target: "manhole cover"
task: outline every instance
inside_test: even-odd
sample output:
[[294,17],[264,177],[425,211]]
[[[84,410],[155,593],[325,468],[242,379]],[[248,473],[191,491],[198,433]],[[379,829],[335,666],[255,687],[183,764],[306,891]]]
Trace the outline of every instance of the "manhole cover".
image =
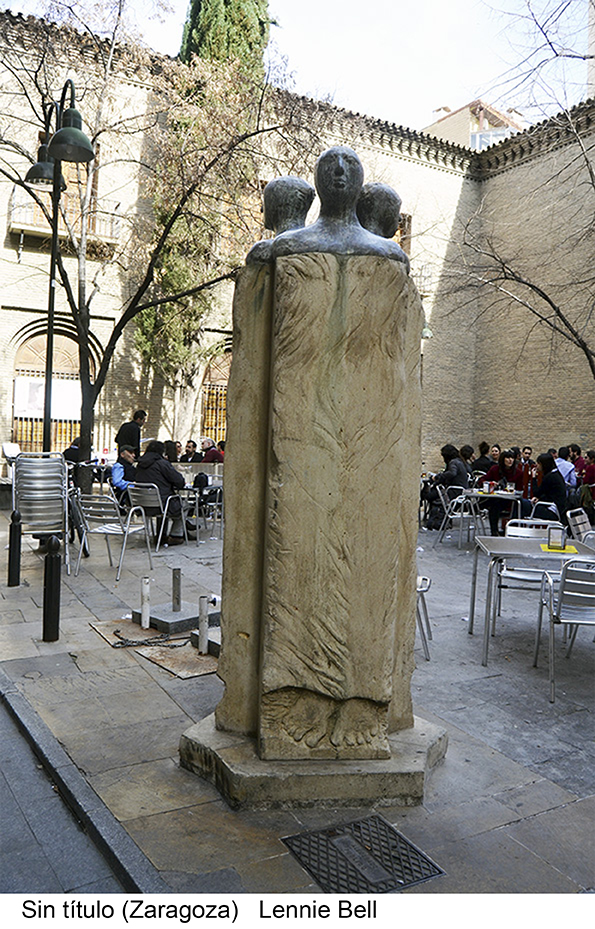
[[395,829],[392,825],[378,814],[366,818],[331,828],[289,836],[282,839],[304,868],[326,893],[363,893],[376,894],[403,889],[430,879],[444,873],[432,860]]

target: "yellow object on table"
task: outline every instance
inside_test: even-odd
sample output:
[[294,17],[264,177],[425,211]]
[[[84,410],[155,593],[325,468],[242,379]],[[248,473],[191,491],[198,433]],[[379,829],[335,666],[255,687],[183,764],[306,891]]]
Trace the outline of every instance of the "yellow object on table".
[[559,552],[569,554],[578,554],[578,551],[576,547],[572,545],[566,545],[564,549],[560,548],[553,548],[549,547],[547,543],[542,543],[540,547],[545,552]]

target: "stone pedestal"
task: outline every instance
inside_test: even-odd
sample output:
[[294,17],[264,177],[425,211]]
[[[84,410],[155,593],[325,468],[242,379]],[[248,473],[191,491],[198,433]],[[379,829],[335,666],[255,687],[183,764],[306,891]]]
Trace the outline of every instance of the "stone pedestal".
[[243,735],[217,730],[213,714],[190,728],[180,739],[180,756],[182,766],[200,775],[214,785],[231,807],[261,809],[312,807],[416,805],[422,802],[425,780],[431,769],[443,759],[447,746],[447,733],[437,726],[415,717],[413,727],[388,735],[390,754],[387,759],[362,762],[353,760],[317,761],[263,761],[257,754],[255,740]]

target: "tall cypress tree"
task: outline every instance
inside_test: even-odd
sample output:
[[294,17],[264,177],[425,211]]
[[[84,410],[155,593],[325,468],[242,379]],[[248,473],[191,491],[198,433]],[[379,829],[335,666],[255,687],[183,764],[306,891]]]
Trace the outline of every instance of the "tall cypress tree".
[[183,35],[179,56],[182,61],[188,63],[194,54],[205,59],[224,60],[230,58],[238,58],[247,63],[262,63],[262,57],[269,38],[269,17],[267,0],[191,0]]

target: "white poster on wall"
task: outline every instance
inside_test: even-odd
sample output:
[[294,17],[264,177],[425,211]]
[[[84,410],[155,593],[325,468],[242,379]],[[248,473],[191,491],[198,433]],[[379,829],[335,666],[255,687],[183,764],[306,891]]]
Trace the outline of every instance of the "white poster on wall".
[[[22,376],[17,376],[14,381],[14,418],[31,418],[42,419],[44,412],[44,402],[45,380],[41,378]],[[82,400],[80,382],[76,380],[54,379],[52,381],[52,395],[51,418],[55,420],[79,420]]]

